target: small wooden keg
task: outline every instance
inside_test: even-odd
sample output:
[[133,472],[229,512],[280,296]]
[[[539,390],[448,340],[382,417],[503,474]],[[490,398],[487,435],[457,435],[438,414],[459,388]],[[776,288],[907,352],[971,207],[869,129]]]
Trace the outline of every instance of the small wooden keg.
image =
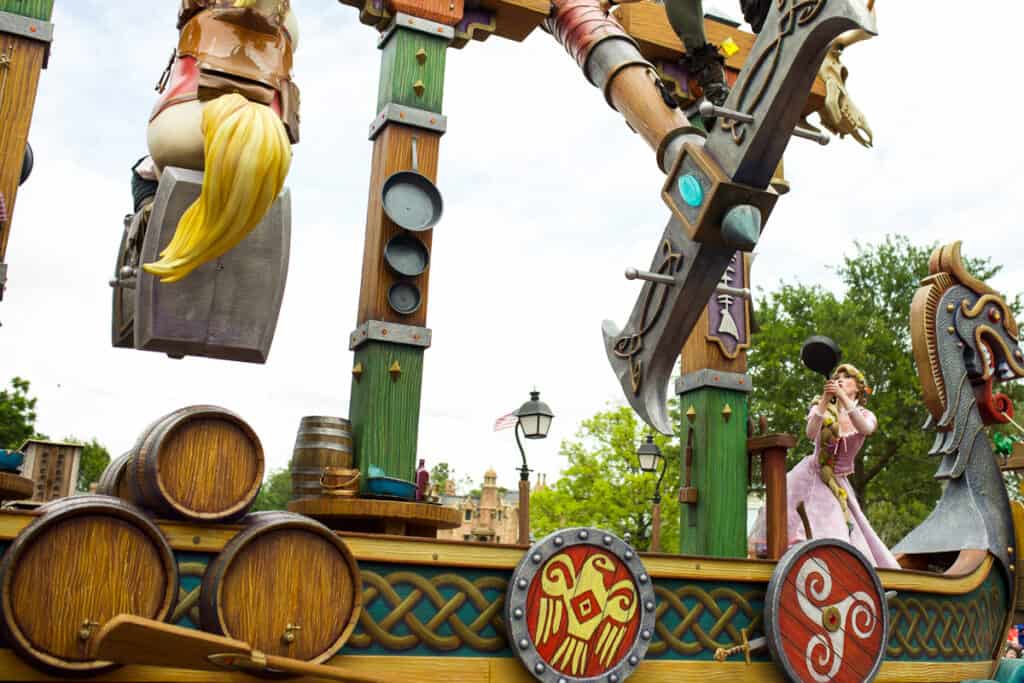
[[362,588],[358,565],[344,542],[323,525],[302,515],[275,511],[250,514],[245,520],[246,528],[237,534],[208,566],[203,578],[200,599],[200,616],[203,629],[243,641],[262,652],[318,663],[328,659],[344,645],[356,625],[361,610]]
[[321,479],[326,468],[351,469],[353,461],[353,448],[351,424],[348,420],[340,417],[309,416],[301,418],[291,461],[291,473],[294,498],[322,496]]
[[137,507],[112,497],[92,495],[64,498],[40,507],[41,516],[20,532],[5,553],[0,568],[0,619],[6,642],[32,664],[62,674],[96,673],[116,666],[110,662],[91,660],[87,655],[91,641],[102,626],[114,616],[125,613],[162,621],[171,614],[178,594],[178,572],[172,550],[159,528]]
[[100,476],[96,489],[96,494],[111,496],[131,501],[129,486],[125,475],[132,456],[132,451],[128,451],[111,461]]
[[138,438],[126,477],[132,500],[163,515],[201,521],[223,521],[245,515],[258,494],[264,471],[264,456],[260,440],[246,422],[233,413],[217,406],[201,405],[179,409],[152,423]]

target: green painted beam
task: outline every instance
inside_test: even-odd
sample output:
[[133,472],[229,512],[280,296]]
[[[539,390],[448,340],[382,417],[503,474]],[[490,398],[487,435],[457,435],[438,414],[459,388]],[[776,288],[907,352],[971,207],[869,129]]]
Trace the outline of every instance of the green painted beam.
[[[692,486],[698,489],[698,503],[680,505],[681,522],[680,529],[682,553],[718,557],[747,557],[746,521],[747,513],[748,460],[746,451],[747,429],[747,393],[712,387],[703,387],[680,395],[682,418],[680,434],[683,448],[680,487],[684,487],[686,478],[685,453],[689,430],[694,429]],[[691,424],[686,415],[691,406],[696,414]],[[723,413],[730,412],[727,420]]]
[[[364,490],[371,464],[382,469],[387,476],[414,482],[415,474],[424,348],[372,341],[361,345],[355,352],[354,366],[362,370],[352,381],[349,415],[353,430],[354,460],[361,473],[361,480]],[[391,371],[397,361],[400,372],[394,375]]]
[[7,12],[44,21],[50,21],[52,16],[54,0],[0,0],[0,11]]
[[450,41],[446,38],[429,35],[419,31],[398,27],[383,46],[377,108],[379,112],[386,104],[394,103],[438,113],[442,111],[446,50]]

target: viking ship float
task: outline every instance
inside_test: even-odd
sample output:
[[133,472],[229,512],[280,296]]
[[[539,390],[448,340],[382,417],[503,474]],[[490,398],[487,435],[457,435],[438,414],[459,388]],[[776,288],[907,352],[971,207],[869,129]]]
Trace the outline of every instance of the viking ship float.
[[[870,143],[870,129],[842,88],[840,49],[875,32],[873,15],[860,0],[773,0],[757,38],[715,18],[706,21],[710,39],[734,47],[727,60],[732,93],[723,107],[703,105],[679,59],[682,48],[655,2],[613,5],[592,0],[341,0],[378,32],[382,61],[377,117],[369,124],[373,152],[359,311],[349,345],[354,353],[349,417],[304,417],[291,466],[295,496],[286,512],[248,513],[264,476],[264,456],[258,436],[241,417],[222,407],[196,404],[157,418],[103,475],[96,495],[64,497],[32,510],[0,510],[0,680],[235,681],[286,675],[350,681],[460,681],[465,683],[675,681],[962,681],[995,677],[1005,631],[1022,604],[1015,557],[1024,535],[1024,508],[1010,502],[984,426],[1008,420],[1013,407],[995,385],[1024,376],[1018,325],[1004,298],[965,269],[958,243],[937,249],[909,311],[913,346],[944,493],[932,515],[895,548],[903,570],[879,570],[842,540],[818,538],[787,548],[785,460],[796,439],[784,434],[748,433],[746,350],[750,343],[749,258],[785,185],[779,163],[792,136],[824,140],[802,117],[817,110],[830,130]],[[563,45],[587,78],[651,148],[666,179],[661,193],[670,217],[648,270],[626,273],[644,284],[626,325],[603,324],[607,356],[629,402],[649,425],[688,444],[681,482],[683,554],[639,553],[621,538],[597,528],[565,528],[533,543],[499,545],[437,540],[437,529],[458,527],[459,512],[417,498],[414,472],[423,357],[432,337],[425,323],[431,235],[444,207],[436,183],[440,140],[448,124],[441,108],[446,54],[494,35],[518,41],[540,28]],[[222,232],[194,226],[186,216],[217,183],[219,147],[202,134],[251,115],[280,133],[263,174],[285,180],[288,144],[298,143],[299,95],[290,70],[298,29],[286,0],[184,0],[179,16],[180,41],[168,65],[149,129],[151,164],[136,167],[135,210],[126,222],[113,280],[112,343],[132,349],[260,363],[267,359],[287,274],[290,193],[276,184],[260,210],[225,221]],[[6,245],[39,72],[48,54],[52,0],[0,0],[0,113],[14,124],[0,134],[0,190],[6,200],[0,246]],[[745,505],[750,462],[760,458],[767,494],[768,560],[747,560]],[[678,425],[667,415],[667,383],[681,354],[681,376],[674,387],[686,408]],[[0,473],[4,499],[26,497],[33,488],[14,473]]]

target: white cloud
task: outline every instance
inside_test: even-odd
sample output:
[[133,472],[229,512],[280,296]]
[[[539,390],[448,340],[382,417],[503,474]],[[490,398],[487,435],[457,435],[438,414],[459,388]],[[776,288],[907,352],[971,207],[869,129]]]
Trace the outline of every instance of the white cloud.
[[[351,360],[346,337],[355,325],[371,146],[365,135],[376,104],[379,63],[375,32],[359,23],[354,9],[340,4],[294,0],[304,33],[295,68],[303,94],[303,133],[289,181],[295,199],[291,269],[273,351],[266,367],[166,356],[109,347],[110,277],[129,197],[129,166],[145,152],[145,126],[154,97],[152,90],[175,40],[173,3],[108,2],[80,0],[56,4],[56,42],[49,70],[43,74],[31,136],[37,159],[35,174],[21,190],[8,256],[9,292],[0,309],[0,357],[7,359],[0,380],[16,374],[29,378],[39,399],[39,428],[54,436],[96,437],[119,453],[154,417],[188,403],[218,403],[244,416],[263,439],[270,467],[286,466],[302,414],[347,415]],[[448,53],[444,108],[450,129],[442,141],[439,180],[446,207],[432,250],[429,324],[436,340],[426,356],[419,449],[430,464],[447,459],[461,476],[496,467],[502,484],[513,487],[519,457],[511,432],[491,432],[494,418],[519,406],[535,383],[557,416],[549,440],[527,444],[531,466],[556,476],[558,442],[574,433],[580,421],[620,397],[601,345],[599,326],[604,317],[624,323],[638,288],[621,276],[627,265],[646,266],[667,218],[653,156],[550,36],[538,31],[521,45],[496,38]],[[995,284],[1011,294],[1021,290],[1023,253],[1020,236],[1022,170],[1015,121],[1024,101],[1012,77],[1019,58],[1012,40],[965,33],[962,4],[879,3],[881,38],[849,49],[850,91],[876,131],[875,150],[836,140],[826,148],[795,140],[785,163],[794,191],[780,202],[758,250],[755,283],[771,290],[780,279],[836,284],[827,267],[862,242],[900,231],[916,243],[964,238],[967,255],[989,257],[1007,267]],[[1024,6],[1004,0],[986,4],[986,16],[1010,27],[1022,25]]]

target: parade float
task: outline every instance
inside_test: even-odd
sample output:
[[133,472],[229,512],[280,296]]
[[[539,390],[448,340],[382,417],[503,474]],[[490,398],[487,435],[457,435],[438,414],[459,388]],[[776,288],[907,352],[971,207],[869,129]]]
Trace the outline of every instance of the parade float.
[[[681,49],[660,5],[644,1],[616,7],[594,0],[352,0],[362,22],[377,29],[382,53],[359,308],[349,347],[354,353],[349,417],[304,417],[291,464],[295,494],[288,511],[247,514],[265,472],[261,440],[242,418],[221,407],[196,404],[157,418],[104,474],[96,495],[61,498],[34,510],[0,510],[0,676],[3,680],[232,681],[287,675],[354,681],[572,682],[577,681],[961,681],[992,678],[1019,597],[1015,564],[1024,508],[1010,502],[984,426],[1009,420],[1014,408],[995,385],[1024,376],[1018,326],[1004,298],[964,268],[959,242],[936,250],[909,314],[914,351],[944,492],[933,514],[895,548],[903,568],[878,570],[848,543],[820,537],[787,548],[785,459],[793,436],[750,431],[746,402],[751,386],[744,353],[751,341],[749,258],[786,183],[778,168],[791,136],[826,141],[802,117],[817,110],[830,131],[870,143],[870,128],[842,89],[841,48],[874,32],[874,17],[860,0],[773,0],[757,38],[711,18],[705,27],[712,41],[733,46],[727,62],[731,94],[722,106],[703,104],[679,61]],[[446,53],[494,35],[519,41],[540,28],[563,45],[588,79],[653,150],[666,179],[660,194],[671,215],[648,270],[630,269],[626,277],[644,283],[627,324],[603,323],[604,347],[626,399],[653,429],[678,436],[686,454],[679,485],[683,554],[638,553],[626,541],[598,528],[565,528],[531,544],[507,545],[438,541],[435,531],[459,525],[458,511],[432,503],[414,476],[423,356],[432,339],[426,320],[431,234],[444,209],[437,178]],[[288,145],[298,143],[298,91],[291,79],[291,54],[299,35],[287,2],[186,0],[179,15],[180,42],[165,73],[149,130],[151,164],[134,168],[136,205],[125,226],[113,279],[112,343],[119,347],[248,362],[266,362],[286,280],[289,236]],[[51,1],[0,0],[0,113],[16,112],[21,123],[2,136],[5,244],[16,190],[9,161],[23,158],[36,83],[49,46]],[[258,173],[273,180],[254,189],[232,156],[230,132],[244,116],[271,130]],[[746,496],[751,460],[758,458],[766,485],[766,560],[747,559]],[[667,411],[667,385],[681,355],[681,422],[673,425]],[[244,192],[225,219],[207,205],[230,187]],[[5,500],[25,496],[24,483],[6,471],[0,479]]]

